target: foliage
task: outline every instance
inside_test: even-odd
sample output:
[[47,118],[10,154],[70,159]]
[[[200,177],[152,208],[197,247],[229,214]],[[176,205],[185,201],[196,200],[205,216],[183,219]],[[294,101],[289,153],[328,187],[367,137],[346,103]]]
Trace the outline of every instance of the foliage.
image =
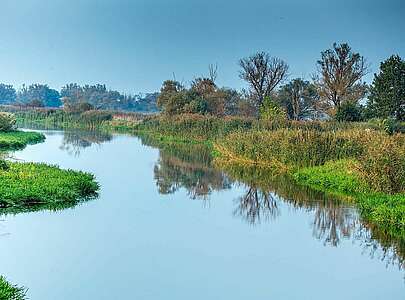
[[35,99],[35,103],[41,103],[47,107],[58,107],[61,105],[60,96],[58,91],[50,88],[48,85],[40,84],[33,84],[27,87],[24,84],[20,91],[18,91],[17,98],[17,102],[25,104],[32,104]]
[[385,61],[380,64],[380,73],[374,75],[374,78],[369,99],[368,105],[370,108],[373,117],[386,118],[392,117],[398,120],[405,121],[405,61],[401,59],[398,55],[393,55]]
[[285,111],[275,102],[269,97],[265,97],[265,98],[262,105],[259,110],[260,114],[260,118],[261,120],[270,121],[282,121],[287,119],[287,117]]
[[383,134],[374,134],[372,135],[367,135],[363,143],[365,143],[366,147],[364,155],[358,157],[360,164],[358,168],[361,177],[375,190],[387,193],[392,193],[405,192],[405,136],[402,134],[397,134],[390,136]]
[[61,94],[64,104],[69,103],[69,105],[73,106],[79,103],[87,103],[91,104],[93,108],[97,109],[112,110],[145,111],[150,111],[154,112],[157,111],[156,101],[157,93],[151,93],[144,95],[124,95],[117,91],[108,89],[104,84],[88,85],[81,86],[75,83],[71,83],[64,86],[61,90]]
[[75,202],[95,195],[100,186],[94,180],[93,175],[83,172],[68,170],[63,170],[55,166],[51,166],[40,163],[15,163],[9,162],[9,170],[0,170],[0,207],[22,207],[45,203],[68,202]]
[[396,236],[403,236],[405,233],[405,198],[404,194],[398,194],[393,196],[382,193],[376,193],[372,192],[370,186],[359,177],[353,169],[357,162],[344,159],[343,161],[330,162],[322,166],[300,169],[293,176],[299,183],[307,185],[319,190],[352,197],[357,203],[364,218],[371,222],[379,225],[380,229],[384,230]]
[[353,52],[350,46],[347,43],[339,44],[334,43],[332,48],[321,52],[321,59],[317,61],[318,69],[318,78],[316,78],[316,83],[321,97],[328,105],[332,105],[334,107],[338,107],[345,101],[357,101],[365,96],[367,89],[366,85],[360,82],[362,78],[367,72],[367,64],[364,58],[358,53]]
[[288,115],[289,119],[297,120],[301,120],[306,118],[313,117],[314,112],[317,108],[317,103],[319,100],[318,94],[315,85],[311,83],[300,78],[296,78],[287,84],[280,87],[280,88],[275,99],[278,103],[284,107]]
[[4,112],[0,112],[0,132],[8,132],[16,129],[16,120],[13,114]]
[[0,149],[3,150],[14,150],[21,149],[28,145],[29,144],[33,144],[41,142],[45,139],[44,135],[40,133],[34,132],[10,131],[12,132],[2,133],[0,133]]
[[12,85],[9,85],[0,83],[0,103],[3,104],[11,104],[15,102],[17,96],[16,91]]
[[0,276],[0,299],[3,300],[22,300],[26,299],[26,289],[22,287],[19,287],[10,283],[2,276]]
[[337,121],[359,122],[363,120],[363,110],[362,106],[355,102],[351,101],[346,101],[337,108],[335,116],[334,116]]

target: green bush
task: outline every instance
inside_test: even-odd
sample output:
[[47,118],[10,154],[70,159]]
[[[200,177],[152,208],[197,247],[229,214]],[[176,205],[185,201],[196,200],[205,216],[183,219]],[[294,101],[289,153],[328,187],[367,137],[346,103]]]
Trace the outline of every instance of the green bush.
[[8,132],[16,129],[16,120],[13,114],[10,113],[0,112],[0,132]]
[[0,299],[3,300],[22,300],[26,299],[26,289],[22,287],[19,287],[10,283],[2,276],[0,276]]

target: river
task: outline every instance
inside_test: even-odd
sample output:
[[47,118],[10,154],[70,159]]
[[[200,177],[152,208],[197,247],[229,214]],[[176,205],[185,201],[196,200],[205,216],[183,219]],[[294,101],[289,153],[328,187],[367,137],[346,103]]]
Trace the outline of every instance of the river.
[[177,299],[233,299],[347,299],[405,299],[404,260],[404,245],[395,241],[386,241],[361,221],[356,209],[349,204],[295,185],[286,179],[271,180],[260,172],[235,170],[225,172],[213,167],[210,155],[203,146],[163,146],[157,141],[121,134],[113,134],[84,131],[66,131],[44,130],[46,141],[11,154],[14,159],[56,164],[63,168],[77,169],[94,173],[101,186],[100,197],[64,210],[0,215],[0,274],[6,276],[10,282],[27,287],[29,299]]

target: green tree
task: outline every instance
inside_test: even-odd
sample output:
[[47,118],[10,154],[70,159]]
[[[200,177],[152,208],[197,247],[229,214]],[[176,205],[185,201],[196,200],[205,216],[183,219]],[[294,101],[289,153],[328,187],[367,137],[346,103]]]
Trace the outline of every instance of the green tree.
[[380,64],[380,73],[374,75],[374,78],[367,106],[371,116],[383,118],[387,118],[392,117],[403,122],[405,119],[405,61],[401,59],[398,55],[393,55],[385,61]]
[[33,84],[28,87],[24,85],[18,93],[17,98],[18,102],[27,104],[35,100],[41,101],[45,106],[50,107],[58,107],[62,104],[60,98],[59,92],[51,88],[47,85],[41,84]]
[[12,85],[0,84],[0,104],[11,104],[15,102],[16,100],[16,91]]
[[363,107],[357,103],[353,101],[347,101],[339,106],[336,111],[335,118],[338,121],[360,122],[363,118]]
[[260,114],[260,119],[268,121],[282,121],[287,119],[287,117],[286,113],[283,109],[283,108],[279,106],[276,102],[271,99],[270,97],[266,96],[264,99],[263,103],[259,110]]
[[280,89],[277,95],[277,102],[284,107],[287,113],[289,118],[295,120],[300,120],[311,116],[315,110],[316,104],[319,98],[316,87],[311,83],[300,78],[296,78],[287,84],[280,87]]

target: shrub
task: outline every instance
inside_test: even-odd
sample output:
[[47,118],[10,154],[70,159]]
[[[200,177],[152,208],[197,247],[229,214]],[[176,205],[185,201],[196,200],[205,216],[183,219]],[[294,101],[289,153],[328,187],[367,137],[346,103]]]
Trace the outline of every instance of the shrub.
[[338,121],[358,122],[362,120],[363,119],[362,112],[362,107],[356,103],[352,101],[348,101],[339,106],[334,117]]
[[16,120],[13,114],[2,112],[0,112],[0,132],[8,132],[14,130],[16,127]]
[[9,300],[22,300],[26,299],[26,289],[22,287],[19,287],[10,283],[2,276],[0,276],[0,299]]

